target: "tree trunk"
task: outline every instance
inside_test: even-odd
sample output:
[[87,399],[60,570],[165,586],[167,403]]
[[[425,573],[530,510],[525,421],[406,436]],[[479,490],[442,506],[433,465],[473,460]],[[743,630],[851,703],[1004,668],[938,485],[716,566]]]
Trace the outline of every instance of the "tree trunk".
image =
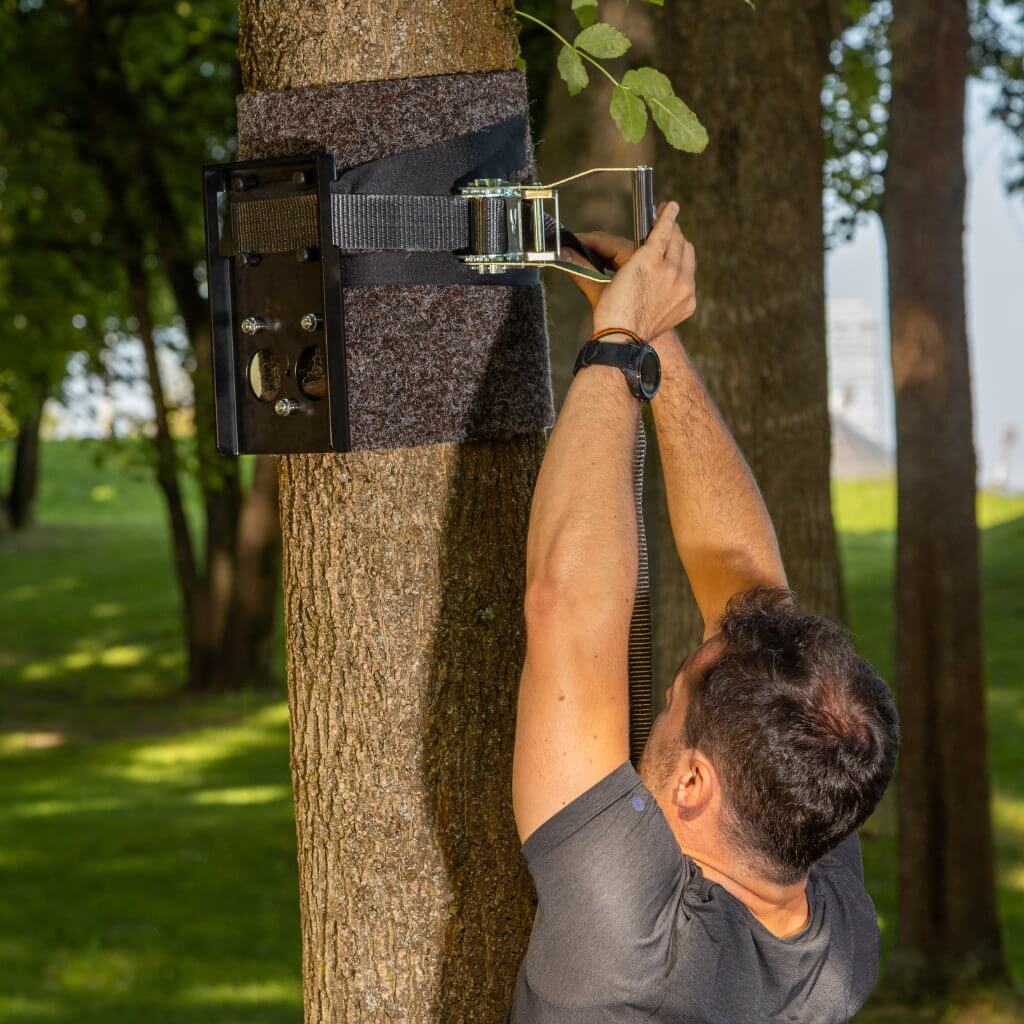
[[[512,821],[510,787],[515,695],[524,639],[521,611],[528,504],[543,447],[536,435],[509,441],[280,459],[280,473],[293,777],[297,816],[306,1024],[359,1024],[366,1021],[440,1022],[501,1020],[527,937],[533,907]],[[251,91],[512,67],[516,39],[508,6],[495,0],[469,0],[403,9],[401,18],[370,0],[326,6],[314,0],[273,3],[240,0],[241,59],[245,86]]]
[[[659,141],[657,176],[659,195],[676,197],[682,204],[681,224],[698,251],[698,314],[681,333],[726,421],[754,471],[776,525],[789,580],[805,604],[822,613],[838,617],[841,610],[837,549],[832,519],[829,475],[830,447],[825,340],[823,222],[821,190],[824,144],[821,126],[820,91],[828,54],[830,4],[795,0],[764,0],[755,12],[741,3],[698,0],[666,9],[657,34],[661,45],[660,65],[705,123],[712,141],[701,157],[684,156]],[[681,653],[699,638],[699,618],[691,598],[679,623]]]
[[268,456],[260,456],[255,459],[252,483],[244,498],[238,522],[233,579],[214,675],[221,688],[233,690],[274,684],[274,627],[279,599],[280,561],[280,525],[278,509],[278,477],[276,460]]
[[205,667],[203,654],[197,643],[197,614],[200,604],[200,582],[195,562],[192,540],[179,479],[178,459],[168,421],[166,400],[159,368],[148,289],[141,250],[131,253],[126,262],[130,299],[133,311],[139,323],[138,333],[144,349],[148,380],[154,408],[156,471],[157,482],[163,494],[168,517],[175,573],[181,598],[187,658],[186,685],[195,688]]
[[897,437],[898,537],[896,576],[897,671],[903,737],[898,796],[899,834],[899,894],[898,941],[892,964],[892,980],[909,993],[948,991],[955,982],[1002,977],[1004,970],[994,888],[980,617],[978,537],[975,514],[975,460],[965,305],[962,239],[966,177],[963,157],[964,103],[969,40],[967,8],[963,0],[906,0],[895,5],[891,34],[894,76],[884,221],[887,236]]
[[18,531],[31,524],[39,479],[40,428],[42,412],[42,398],[38,408],[19,419],[15,445],[12,473],[6,500],[7,519],[12,530]]

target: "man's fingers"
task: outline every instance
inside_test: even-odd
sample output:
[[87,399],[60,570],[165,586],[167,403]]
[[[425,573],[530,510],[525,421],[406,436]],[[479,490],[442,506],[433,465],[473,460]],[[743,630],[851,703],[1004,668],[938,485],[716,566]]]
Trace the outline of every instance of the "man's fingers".
[[[592,305],[596,303],[600,296],[603,285],[590,279],[572,274],[572,279],[575,284]],[[578,266],[594,269],[589,261],[575,250],[567,246],[562,249],[562,256],[564,260]]]
[[614,261],[616,266],[620,266],[627,260],[634,250],[634,245],[627,239],[604,231],[594,231],[592,232],[578,232],[577,237],[586,245],[601,255]]
[[665,255],[666,260],[678,267],[683,267],[685,264],[686,248],[687,243],[681,231],[676,228],[670,235]]
[[654,226],[644,244],[644,248],[649,248],[657,257],[664,257],[675,226],[675,221],[679,211],[679,204],[673,201],[665,204],[658,216]]

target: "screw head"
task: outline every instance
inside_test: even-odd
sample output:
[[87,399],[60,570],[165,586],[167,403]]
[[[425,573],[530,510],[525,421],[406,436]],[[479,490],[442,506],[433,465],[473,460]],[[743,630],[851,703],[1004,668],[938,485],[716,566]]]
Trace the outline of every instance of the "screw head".
[[297,185],[304,186],[310,184],[310,172],[303,170],[296,170],[292,175],[292,182]]
[[239,255],[239,262],[242,267],[252,267],[260,264],[262,259],[261,254],[254,252],[244,252]]
[[316,332],[322,325],[322,319],[317,313],[307,313],[300,318],[300,326],[304,332]]
[[303,263],[315,261],[318,257],[319,253],[318,249],[314,247],[304,247],[297,250],[295,255],[298,262]]
[[286,417],[294,414],[300,411],[301,407],[299,403],[289,398],[282,398],[277,400],[274,406],[275,413],[279,416]]
[[254,317],[250,316],[242,320],[240,327],[241,331],[247,335],[252,336],[261,332],[265,328],[265,323],[262,318]]
[[233,191],[240,192],[247,191],[254,187],[258,184],[258,180],[254,177],[248,176],[238,176],[233,179],[232,184]]

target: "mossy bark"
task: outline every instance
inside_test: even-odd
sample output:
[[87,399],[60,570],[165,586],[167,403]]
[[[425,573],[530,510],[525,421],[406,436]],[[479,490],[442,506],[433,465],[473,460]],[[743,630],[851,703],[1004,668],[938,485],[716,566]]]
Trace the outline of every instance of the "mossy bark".
[[[503,442],[436,446],[336,456],[299,456],[280,459],[293,780],[296,800],[306,1019],[308,1023],[501,1021],[527,938],[533,907],[511,815],[510,786],[516,688],[525,641],[521,613],[528,506],[543,448],[541,435]],[[246,89],[260,90],[512,67],[515,53],[514,27],[507,4],[474,0],[427,6],[241,1],[240,55]]]

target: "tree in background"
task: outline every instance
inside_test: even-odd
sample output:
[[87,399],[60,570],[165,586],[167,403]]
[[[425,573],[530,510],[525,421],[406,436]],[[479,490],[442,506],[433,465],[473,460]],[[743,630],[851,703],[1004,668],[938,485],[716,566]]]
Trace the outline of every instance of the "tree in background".
[[[72,295],[81,276],[106,299],[120,338],[129,322],[142,343],[155,413],[154,470],[167,507],[176,577],[182,601],[188,660],[187,686],[192,689],[232,688],[269,679],[277,580],[276,475],[270,459],[257,460],[247,488],[237,461],[218,457],[213,449],[209,315],[202,287],[204,262],[197,168],[204,158],[226,159],[233,149],[233,96],[236,90],[234,8],[228,0],[134,5],[111,0],[72,0],[68,3],[6,3],[0,11],[8,51],[3,86],[18,98],[4,109],[5,165],[24,150],[35,154],[30,166],[23,161],[17,176],[37,207],[28,216],[49,227],[56,247],[70,235],[64,204],[79,196],[72,220],[104,255],[73,267],[64,259],[51,262],[55,283]],[[186,341],[195,395],[195,447],[174,442],[157,355],[156,332],[165,324],[176,324]],[[182,477],[194,467],[201,492],[202,529],[193,531],[186,514]],[[29,254],[16,248],[8,252],[8,262],[27,260]],[[53,319],[41,318],[45,328],[53,331]],[[69,167],[77,184],[68,186]]]
[[[821,88],[831,41],[839,28],[839,4],[798,0],[766,0],[754,10],[745,5],[700,0],[667,8],[658,25],[659,63],[702,118],[712,141],[700,160],[683,160],[659,142],[657,168],[658,190],[682,201],[681,223],[699,253],[699,309],[686,331],[686,345],[760,483],[777,529],[790,583],[808,606],[837,618],[841,613],[841,589],[830,493],[830,430],[826,368],[821,178],[825,152],[821,123]],[[678,626],[669,630],[677,655],[699,639],[699,618],[691,599]]]
[[[0,407],[4,412],[0,436],[14,441],[8,485],[0,493],[0,523],[19,531],[31,522],[38,481],[40,454],[39,434],[44,402],[59,391],[71,351],[97,352],[102,345],[102,328],[97,328],[110,307],[103,280],[117,268],[85,221],[84,209],[98,201],[94,183],[75,160],[72,146],[58,124],[42,123],[27,131],[21,120],[39,85],[10,75],[4,79],[5,106],[0,116]],[[17,61],[18,37],[11,30],[11,14],[0,8],[0,67]]]
[[912,996],[945,994],[959,984],[1006,978],[996,904],[985,711],[971,386],[964,290],[963,236],[966,177],[963,152],[965,88],[971,72],[999,86],[994,112],[1020,138],[1024,4],[907,1],[852,4],[856,21],[834,50],[835,73],[826,92],[831,152],[828,181],[843,207],[837,224],[849,231],[865,211],[879,212],[888,247],[891,348],[896,411],[898,510],[895,602],[897,680],[904,736],[898,791],[899,916],[890,977],[896,988]]

